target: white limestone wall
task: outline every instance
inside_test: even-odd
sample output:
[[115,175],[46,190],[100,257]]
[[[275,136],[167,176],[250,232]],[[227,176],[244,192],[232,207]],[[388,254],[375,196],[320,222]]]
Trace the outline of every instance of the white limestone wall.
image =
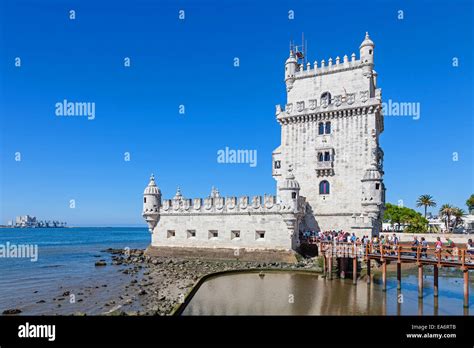
[[[155,228],[152,235],[152,246],[198,247],[209,248],[244,248],[267,249],[283,249],[288,250],[292,249],[290,236],[288,232],[287,226],[283,220],[282,215],[276,213],[272,214],[265,214],[188,214],[162,215],[159,222]],[[265,231],[265,235],[264,239],[256,238],[256,231]],[[209,233],[212,229],[218,232],[218,238],[210,238]],[[232,239],[232,231],[240,231],[240,238],[236,239]],[[193,238],[188,236],[187,230],[195,230],[197,235]],[[168,230],[175,230],[175,237],[168,238]]]
[[311,71],[307,72],[299,73],[300,78],[296,78],[291,89],[287,94],[287,103],[295,103],[301,101],[305,101],[307,104],[310,99],[319,99],[322,93],[327,91],[330,92],[333,98],[337,95],[344,95],[352,93],[357,93],[371,89],[371,83],[370,79],[364,76],[364,70],[359,64],[359,66],[349,70],[336,70],[332,73],[320,74],[311,74]]

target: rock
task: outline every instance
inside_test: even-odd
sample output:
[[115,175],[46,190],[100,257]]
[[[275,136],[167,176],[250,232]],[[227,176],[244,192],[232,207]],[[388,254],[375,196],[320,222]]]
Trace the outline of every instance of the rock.
[[70,295],[70,291],[66,291],[61,295],[64,296],[69,296]]
[[95,266],[98,267],[102,266],[106,266],[108,264],[104,261],[99,261],[95,263]]
[[143,289],[137,294],[141,296],[143,295],[146,295],[148,293]]
[[39,300],[41,301],[37,301],[36,303],[44,303],[47,301],[43,300]]
[[138,282],[136,281],[138,280],[134,279],[129,283],[134,284]]
[[4,310],[2,314],[5,315],[9,315],[20,314],[22,311],[19,309],[6,309],[8,310]]

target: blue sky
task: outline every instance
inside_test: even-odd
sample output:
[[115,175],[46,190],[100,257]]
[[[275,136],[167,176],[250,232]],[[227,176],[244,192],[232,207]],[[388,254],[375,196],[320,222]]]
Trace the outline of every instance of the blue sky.
[[[279,145],[280,131],[274,116],[274,105],[285,103],[284,68],[290,39],[298,41],[303,31],[308,42],[308,55],[311,62],[354,52],[359,56],[358,48],[367,30],[375,43],[375,67],[385,100],[421,103],[421,117],[418,121],[408,117],[386,117],[381,143],[385,153],[384,169],[388,203],[403,200],[405,205],[413,207],[418,196],[425,193],[433,195],[438,204],[449,203],[466,208],[464,202],[473,191],[473,83],[472,79],[473,13],[471,1],[261,1],[104,1],[0,0],[0,101],[1,135],[0,171],[1,189],[0,224],[17,215],[32,214],[41,218],[66,220],[70,225],[143,225],[141,214],[142,193],[152,171],[165,197],[173,196],[179,184],[185,197],[207,196],[213,184],[225,195],[275,193],[275,183],[271,175],[271,151]],[[55,116],[55,103],[63,100],[96,102],[95,120]],[[257,149],[259,165],[217,163],[217,151],[226,147],[237,149]],[[124,57],[131,57],[131,68],[123,67]],[[76,10],[76,20],[69,20],[69,10]],[[459,57],[459,67],[452,67],[452,57]],[[178,20],[178,12],[185,10],[185,21]],[[15,57],[21,57],[21,68],[15,67]],[[68,207],[71,199],[77,201],[75,210]],[[293,10],[296,18],[288,20],[288,10]],[[404,20],[397,19],[398,10],[404,11]],[[178,113],[180,104],[185,105],[185,115]],[[131,161],[124,161],[124,152],[130,152]],[[234,67],[234,57],[240,58],[240,67]],[[15,161],[15,152],[21,152],[21,161]],[[458,152],[459,160],[453,162],[453,152]]]

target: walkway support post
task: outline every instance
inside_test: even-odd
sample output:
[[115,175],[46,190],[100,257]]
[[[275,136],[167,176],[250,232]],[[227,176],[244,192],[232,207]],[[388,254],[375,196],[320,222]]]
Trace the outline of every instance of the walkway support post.
[[465,267],[465,262],[466,250],[462,250],[462,265],[464,285],[464,300],[463,307],[465,308],[469,308],[469,271],[467,267]]
[[357,283],[357,258],[355,253],[354,251],[353,260],[353,284],[356,285]]
[[332,255],[329,255],[328,262],[328,279],[331,280],[332,280]]
[[418,298],[423,298],[423,267],[421,263],[418,263]]
[[369,257],[369,247],[370,249],[369,242],[366,246],[366,254],[367,272],[367,284],[370,284],[371,282],[371,261]]
[[380,260],[382,263],[382,277],[383,289],[382,289],[385,293],[386,289],[386,261],[384,257],[384,247],[381,243],[380,248],[380,252],[381,256]]
[[433,280],[434,284],[434,297],[438,297],[438,266],[436,265],[434,265],[434,273],[433,271],[434,276]]

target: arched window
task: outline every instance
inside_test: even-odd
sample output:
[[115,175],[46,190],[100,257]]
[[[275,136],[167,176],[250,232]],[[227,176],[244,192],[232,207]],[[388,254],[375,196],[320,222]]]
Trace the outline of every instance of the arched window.
[[324,134],[324,124],[325,123],[321,122],[318,125],[318,134],[320,135]]
[[328,151],[327,150],[324,154],[324,161],[328,161],[332,160],[330,159],[331,155],[330,157],[330,152]]
[[328,92],[324,92],[323,94],[322,92],[321,99],[326,99],[327,101],[327,105],[331,104],[331,94]]
[[296,199],[296,192],[292,192],[292,199]]
[[330,192],[330,185],[328,181],[324,180],[320,182],[319,187],[319,194],[329,194]]
[[330,134],[331,132],[331,122],[327,121],[329,122],[326,122],[325,127],[325,134]]
[[324,153],[320,152],[318,154],[318,161],[321,162],[324,160],[323,154]]

